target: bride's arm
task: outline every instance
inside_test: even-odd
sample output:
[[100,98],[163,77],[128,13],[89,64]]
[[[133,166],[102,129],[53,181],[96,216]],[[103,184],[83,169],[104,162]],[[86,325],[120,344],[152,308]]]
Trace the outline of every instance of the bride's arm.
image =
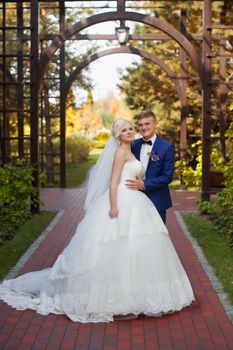
[[126,160],[126,153],[124,150],[118,149],[115,154],[115,156],[112,171],[110,186],[109,194],[110,198],[110,208],[109,215],[111,218],[115,218],[118,216],[117,197],[117,190],[119,181],[121,174],[122,168]]

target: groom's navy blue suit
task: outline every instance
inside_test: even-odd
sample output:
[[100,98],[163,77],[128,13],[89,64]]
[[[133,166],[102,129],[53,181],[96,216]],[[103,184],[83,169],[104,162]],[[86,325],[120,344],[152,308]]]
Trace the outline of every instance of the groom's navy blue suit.
[[[154,143],[151,151],[154,155],[154,161],[150,156],[148,163],[147,169],[146,170],[144,183],[145,189],[143,192],[149,197],[154,204],[161,216],[165,222],[166,216],[166,209],[172,206],[172,203],[168,185],[172,181],[174,170],[174,146],[169,142],[165,140],[157,135],[156,139]],[[142,138],[133,141],[132,147],[132,151],[137,159],[140,160],[140,155],[142,143]]]

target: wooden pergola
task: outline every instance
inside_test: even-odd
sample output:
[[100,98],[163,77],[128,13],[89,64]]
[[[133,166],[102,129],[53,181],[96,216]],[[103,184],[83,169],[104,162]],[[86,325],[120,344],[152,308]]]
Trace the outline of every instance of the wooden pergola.
[[[226,42],[233,39],[233,25],[217,24],[212,22],[212,8],[214,1],[209,0],[197,1],[202,3],[203,18],[202,25],[203,29],[201,35],[187,33],[186,23],[188,14],[187,9],[179,8],[179,4],[186,3],[188,9],[189,1],[176,1],[176,6],[180,12],[180,26],[179,30],[169,23],[154,16],[148,15],[142,1],[135,1],[115,0],[107,1],[99,0],[98,13],[82,19],[70,26],[66,26],[67,12],[70,3],[76,8],[83,9],[83,1],[46,1],[42,0],[22,1],[6,0],[0,4],[0,40],[1,44],[0,61],[1,85],[0,108],[0,165],[11,161],[11,140],[17,140],[17,157],[22,159],[29,156],[34,169],[34,186],[39,187],[39,159],[43,165],[45,153],[45,125],[48,121],[44,120],[46,106],[44,105],[43,80],[47,78],[49,63],[53,60],[59,69],[59,73],[57,77],[57,88],[59,92],[59,111],[54,115],[49,115],[49,119],[60,118],[60,129],[58,135],[60,139],[60,150],[58,156],[60,160],[60,187],[66,187],[65,157],[66,101],[70,87],[82,70],[92,62],[104,56],[120,53],[134,54],[151,61],[160,67],[174,83],[180,103],[181,110],[180,129],[180,149],[181,159],[185,155],[187,148],[187,129],[186,125],[187,109],[187,93],[186,82],[189,77],[187,67],[187,57],[196,71],[196,78],[200,84],[202,92],[202,142],[203,152],[202,175],[202,199],[209,199],[210,193],[210,173],[212,136],[211,135],[212,120],[219,120],[220,138],[222,153],[225,154],[225,142],[226,120],[228,118],[227,103],[233,79],[227,79],[226,72],[226,65],[227,59],[233,59],[233,55],[226,51]],[[115,47],[94,53],[88,56],[74,68],[71,74],[66,76],[65,42],[69,40],[102,40],[116,42]],[[130,21],[144,24],[158,30],[151,34],[129,34],[129,45],[119,45],[115,33],[97,34],[81,34],[84,29],[108,21],[117,21],[121,24]],[[155,40],[160,41],[166,40],[179,45],[180,77],[168,65],[155,55],[136,47],[138,41],[142,42]],[[40,14],[39,10],[42,3],[49,10],[56,10],[58,14],[59,33],[41,34],[39,28]],[[212,87],[217,85],[219,94],[219,110],[212,105]],[[13,26],[7,20],[7,12],[13,3],[17,21]],[[9,121],[13,115],[17,115],[16,136],[12,135],[9,130]],[[212,58],[219,58],[219,69],[218,76],[213,76],[212,67]],[[13,37],[17,46],[12,51],[8,51]],[[219,49],[217,54],[212,52],[212,43],[218,44]],[[26,120],[30,122],[30,131],[27,135],[24,125]],[[201,43],[202,48],[201,53],[195,48],[195,41]],[[30,154],[25,153],[25,143],[30,143]],[[213,34],[213,29],[220,29],[222,34]],[[232,35],[224,35],[225,30],[232,30]],[[13,63],[9,69],[7,62],[10,57]],[[151,1],[151,8],[156,7],[157,1]],[[92,10],[98,8],[94,4],[89,6]],[[38,149],[39,139],[42,146]]]

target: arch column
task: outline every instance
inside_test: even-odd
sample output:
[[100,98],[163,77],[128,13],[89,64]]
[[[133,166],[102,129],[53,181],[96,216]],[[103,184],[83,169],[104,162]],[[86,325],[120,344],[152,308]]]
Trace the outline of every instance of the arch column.
[[[187,97],[186,93],[187,89],[187,85],[186,81],[187,77],[187,61],[186,63],[187,55],[186,53],[181,47],[180,52],[180,69],[181,81],[180,81],[182,92],[183,92],[182,97],[183,97],[180,116],[181,120],[180,133],[180,159],[184,161],[187,151],[187,115],[188,111],[187,104]],[[182,34],[186,36],[187,32],[186,29],[187,11],[184,9],[182,9],[180,15],[180,30]],[[183,176],[184,175],[180,174],[180,185],[181,189],[186,187],[183,180]]]
[[227,74],[226,70],[226,60],[227,62],[225,55],[225,40],[223,39],[219,41],[220,48],[219,49],[219,53],[220,57],[219,61],[220,67],[219,65],[220,80],[219,91],[220,113],[219,117],[220,129],[220,140],[221,150],[222,156],[225,162],[227,160],[226,151],[225,133],[227,128],[226,118],[227,100],[229,88],[224,84],[226,79],[225,78]]
[[[30,104],[30,158],[31,164],[33,168],[33,185],[38,191],[39,187],[39,175],[38,152],[38,118],[39,96],[39,86],[38,88],[39,76],[38,67],[39,55],[38,51],[39,45],[38,20],[39,11],[39,7],[38,0],[34,0],[31,4],[31,34],[30,39],[31,49],[30,72],[31,93]],[[38,193],[32,200],[31,208],[32,212],[39,212]]]
[[[65,42],[64,44],[60,49],[60,186],[63,188],[67,187],[66,186],[66,149],[65,145],[66,133],[66,107],[65,84],[66,79],[65,70]],[[63,31],[65,27],[65,9],[64,2],[60,2],[59,4],[60,26],[60,30]]]
[[212,6],[212,0],[204,0],[203,9],[203,45],[202,49],[203,71],[204,82],[203,83],[202,106],[202,200],[210,200],[210,172],[211,144],[211,82],[212,78],[211,73],[212,64],[211,59],[211,55],[212,33],[211,28]]
[[[187,55],[185,51],[181,48],[180,51],[180,63],[181,83],[180,81],[181,86],[183,101],[182,99],[181,116],[181,127],[180,148],[180,157],[183,158],[185,157],[187,150],[187,126],[186,122],[187,114],[187,104],[186,87],[187,69],[187,65],[186,61]],[[180,25],[180,29],[182,34],[186,35],[186,27],[187,11],[183,9],[181,10]]]

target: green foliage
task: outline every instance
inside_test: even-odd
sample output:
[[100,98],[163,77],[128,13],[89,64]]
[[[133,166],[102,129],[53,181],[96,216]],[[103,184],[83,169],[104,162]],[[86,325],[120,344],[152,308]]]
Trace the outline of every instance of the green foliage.
[[233,185],[232,187],[228,187],[219,193],[218,192],[217,198],[215,202],[209,202],[200,200],[198,204],[200,209],[201,213],[209,216],[218,229],[219,233],[226,237],[233,247]]
[[175,171],[176,175],[179,175],[182,180],[184,184],[187,188],[198,187],[200,186],[199,178],[198,176],[198,180],[196,177],[195,170],[191,167],[186,159],[179,159],[181,160],[177,160],[175,164]]
[[67,180],[67,187],[77,187],[82,185],[85,181],[87,174],[89,170],[96,162],[98,158],[99,154],[90,154],[87,161],[82,162],[78,164],[68,164],[66,168]]
[[228,166],[225,166],[224,171],[224,183],[226,187],[232,187],[233,189],[233,164],[229,164]]
[[45,172],[43,172],[39,174],[39,182],[41,187],[45,187],[46,181],[46,176]]
[[228,187],[233,187],[233,141],[232,143],[233,137],[233,123],[232,121],[226,133],[227,140],[226,138],[226,146],[228,158],[228,162],[224,170],[224,182],[227,188]]
[[33,177],[32,176],[32,167],[26,166],[21,163],[17,163],[17,165],[7,164],[0,168],[0,206],[12,206],[19,209],[24,209],[28,204],[28,198],[34,191],[32,184]]
[[213,203],[208,201],[200,200],[198,202],[198,206],[201,213],[202,214],[206,215],[210,215],[213,211]]
[[212,203],[204,201],[199,201],[199,208],[203,214],[205,214],[209,216],[216,226],[221,234],[223,234],[230,242],[233,247],[233,147],[232,143],[233,129],[233,124],[232,122],[226,134],[228,138],[227,138],[226,142],[228,158],[228,163],[224,165],[223,164],[222,160],[217,160],[216,156],[217,167],[221,166],[223,170],[224,178],[224,182],[225,188],[221,192],[217,194],[217,198],[215,202]]
[[202,249],[209,263],[210,263],[221,282],[223,286],[225,291],[229,296],[232,303],[233,303],[233,256],[231,247],[224,237],[218,234],[218,229],[214,226],[212,222],[198,215],[193,214],[189,213],[184,213],[183,217],[187,225],[189,230],[198,242]]
[[91,141],[84,137],[76,136],[71,136],[66,139],[66,152],[67,162],[70,163],[79,163],[88,159],[88,156],[91,149]]
[[[158,123],[162,129],[165,137],[172,141],[178,151],[180,147],[180,114],[181,108],[177,91],[174,83],[177,79],[170,79],[166,73],[159,66],[148,60],[138,60],[125,69],[121,71],[121,79],[119,87],[129,107],[137,113],[143,109],[151,109],[156,114]],[[179,78],[183,69],[187,72],[188,78],[185,82],[184,90],[187,96],[187,116],[186,120],[187,130],[187,149],[191,150],[191,146],[195,140],[201,138],[202,115],[202,95],[200,82],[196,70],[187,55],[186,63],[185,67],[181,67],[180,60],[180,50],[178,44],[173,41],[165,40],[157,40],[151,41],[147,40],[142,42],[138,41],[137,46],[143,50],[154,55],[170,68]],[[159,1],[159,6],[151,6],[154,1],[145,1],[144,4],[146,13],[167,22],[180,31],[180,9],[185,9],[187,12],[187,33],[191,33],[195,35],[202,35],[202,29],[203,5],[201,1],[180,1],[178,6],[176,1]],[[228,23],[233,20],[232,1],[220,1],[218,2],[213,2],[213,23],[224,24]],[[199,186],[199,168],[196,172],[197,153],[192,157],[191,151],[186,159],[186,164],[180,165],[186,168],[186,172],[185,176],[188,184],[194,186]],[[227,126],[232,118],[230,114],[233,109],[232,100],[233,91],[230,87],[226,94],[226,113],[224,117]],[[212,105],[210,109],[219,110],[219,84],[214,84],[211,88],[212,95],[211,100]],[[148,25],[136,24],[134,32],[138,34],[143,33],[154,33],[155,29]],[[219,137],[220,126],[218,116],[215,121],[212,117],[211,119],[212,136]],[[232,63],[228,59],[226,62],[226,82],[232,75]],[[219,76],[219,60],[213,60],[212,64],[213,76]],[[202,41],[193,39],[192,44],[200,55],[202,54]],[[219,50],[219,43],[213,41],[212,52],[218,54]],[[228,45],[225,44],[226,54],[232,54],[232,42]],[[221,31],[215,30],[215,34],[220,33],[223,35]],[[215,166],[218,160],[214,159]],[[191,180],[194,174],[194,181]],[[227,29],[224,33],[228,33]]]
[[[99,150],[95,149],[96,150],[91,151],[88,157],[88,160],[78,163],[70,164],[66,163],[66,187],[69,188],[76,188],[80,186],[84,183],[89,170],[96,162],[98,158],[100,153],[100,148]],[[59,182],[59,178],[55,178],[55,180],[53,184],[49,183],[46,182],[46,177],[45,180],[43,184],[44,187],[57,187]],[[54,167],[55,172],[59,174],[59,169],[60,165],[58,164]],[[44,173],[42,173],[42,178],[44,178]]]
[[94,109],[98,114],[101,120],[102,120],[103,126],[107,129],[111,129],[112,124],[115,119],[121,117],[121,116],[127,119],[132,119],[133,114],[126,105],[123,100],[118,98],[112,92],[108,92],[104,98],[102,98],[95,102]]
[[2,207],[0,213],[0,245],[3,241],[7,240],[11,240],[14,236],[18,230],[22,223],[24,223],[31,216],[30,212],[25,210],[21,210],[11,207]]
[[[199,140],[191,145],[190,149],[187,153],[186,159],[179,159],[176,163],[176,173],[182,177],[183,181],[187,188],[200,188],[201,184],[202,170],[202,142]],[[226,172],[230,172],[228,171],[229,165],[224,166],[224,160],[221,154],[217,143],[212,145],[211,160],[211,170],[216,171],[222,171],[225,169]]]
[[30,202],[30,198],[31,196],[35,197],[36,191],[32,184],[33,177],[32,176],[32,168],[21,163],[17,163],[16,165],[7,164],[0,168],[0,237],[0,244],[2,241],[11,239],[17,231],[21,224],[30,216],[30,212],[28,212],[28,206]]
[[19,228],[14,236],[11,240],[4,241],[4,244],[0,244],[0,279],[4,278],[4,277],[17,262],[19,259],[25,252],[33,242],[41,233],[48,225],[50,221],[51,221],[55,214],[54,212],[48,212],[46,211],[39,214],[35,214],[28,220],[23,224]]
[[183,182],[187,188],[199,188],[201,184],[201,180],[202,170],[201,168],[202,164],[202,154],[201,141],[196,141],[198,142],[193,143],[191,147],[190,153],[188,153],[186,159],[181,159],[176,162],[176,173],[180,175],[182,178]]
[[104,147],[106,144],[110,136],[110,133],[105,131],[102,131],[96,135],[93,140],[92,143],[93,148],[104,148]]

